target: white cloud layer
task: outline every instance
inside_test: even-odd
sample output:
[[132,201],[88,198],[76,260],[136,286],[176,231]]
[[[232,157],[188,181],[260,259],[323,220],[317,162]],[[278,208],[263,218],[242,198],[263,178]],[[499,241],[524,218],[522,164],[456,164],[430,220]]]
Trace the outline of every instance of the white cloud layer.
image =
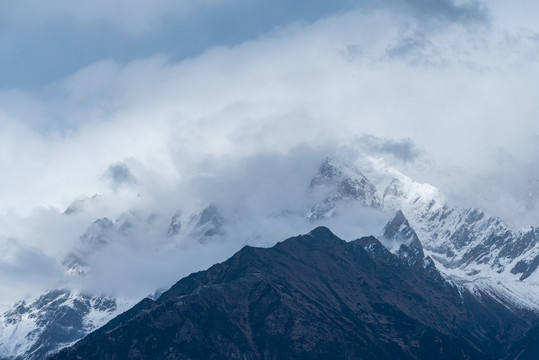
[[[115,220],[134,209],[137,221],[156,213],[165,224],[177,209],[199,209],[214,201],[231,214],[253,214],[248,227],[234,229],[237,239],[209,246],[194,245],[165,256],[162,251],[125,252],[130,249],[157,247],[165,236],[142,231],[111,246],[111,250],[98,256],[96,269],[86,283],[103,284],[103,278],[110,278],[109,288],[135,292],[161,281],[161,287],[192,270],[209,265],[238,249],[254,228],[268,235],[258,243],[267,244],[309,229],[292,215],[285,221],[262,218],[280,207],[300,209],[302,192],[322,159],[339,144],[363,135],[369,149],[389,156],[413,174],[451,194],[456,203],[480,206],[521,226],[523,220],[536,224],[537,178],[538,105],[535,96],[539,70],[539,27],[533,20],[534,5],[522,2],[463,3],[460,7],[451,2],[408,1],[402,5],[346,11],[311,23],[295,23],[233,47],[213,47],[196,57],[178,62],[163,54],[122,63],[103,59],[45,88],[33,91],[13,90],[0,92],[0,240],[6,249],[0,258],[0,293],[14,292],[14,299],[35,283],[37,274],[50,280],[40,282],[44,287],[57,285],[56,266],[69,251],[79,246],[79,237],[96,218],[107,216]],[[54,1],[46,11],[70,13],[78,22],[107,16],[106,21],[130,18],[119,24],[139,32],[170,11],[172,2],[163,1],[146,11],[144,6],[126,9],[128,2],[118,1],[108,14],[98,1],[88,9]],[[101,194],[98,204],[76,216],[60,215],[75,199]],[[374,231],[384,216],[365,214],[374,225],[358,236]],[[137,290],[125,285],[130,276],[143,277]],[[26,273],[15,266],[26,260],[38,264]],[[114,169],[123,171],[130,181],[114,182]],[[353,231],[343,222],[335,225],[349,238]],[[7,12],[20,13],[23,5],[11,5]],[[16,281],[22,290],[12,290]],[[114,261],[123,250],[122,261]]]

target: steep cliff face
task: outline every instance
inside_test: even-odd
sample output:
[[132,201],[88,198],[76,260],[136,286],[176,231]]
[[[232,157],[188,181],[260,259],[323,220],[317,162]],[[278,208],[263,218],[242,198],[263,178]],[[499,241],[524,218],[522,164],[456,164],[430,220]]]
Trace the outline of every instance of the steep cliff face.
[[337,359],[483,359],[494,358],[510,344],[516,334],[529,326],[523,317],[505,310],[492,311],[497,304],[494,299],[480,299],[471,293],[463,294],[440,277],[434,282],[431,274],[437,270],[427,261],[421,266],[411,266],[400,257],[391,253],[372,236],[347,243],[336,237],[326,228],[320,227],[308,234],[289,239],[267,249],[245,247],[228,260],[205,271],[193,274],[181,280],[155,301],[146,299],[134,308],[51,359],[107,359],[122,358],[139,359],[156,358],[179,359],[284,359],[321,359],[330,357]]

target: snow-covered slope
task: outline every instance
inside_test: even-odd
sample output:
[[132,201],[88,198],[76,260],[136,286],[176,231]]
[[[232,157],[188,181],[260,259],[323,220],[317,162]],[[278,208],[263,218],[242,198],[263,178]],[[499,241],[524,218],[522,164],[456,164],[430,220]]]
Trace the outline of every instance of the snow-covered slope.
[[112,317],[127,309],[132,303],[125,301],[121,301],[105,296],[91,296],[67,290],[62,288],[61,290],[52,290],[35,299],[26,301],[19,301],[0,315],[0,359],[24,359],[33,360],[44,359],[47,355],[55,352],[81,338],[95,329],[103,325]]
[[[341,174],[340,183],[369,183],[372,190],[368,195],[372,198],[379,198],[384,211],[397,211],[397,215],[381,234],[381,240],[385,239],[384,245],[394,253],[400,252],[400,246],[420,243],[425,254],[432,258],[444,275],[456,283],[476,291],[483,291],[501,299],[506,303],[539,311],[539,274],[536,270],[539,265],[539,228],[532,226],[514,233],[500,218],[488,215],[479,209],[451,207],[443,194],[434,186],[417,182],[390,166],[381,159],[366,156],[354,161],[337,160],[333,158],[322,165],[320,171]],[[332,205],[335,209],[344,197],[335,199]],[[319,183],[322,178],[319,173],[314,179]],[[330,211],[322,216],[335,216]],[[360,199],[366,206],[374,206]],[[326,170],[328,166],[335,167],[330,171]]]
[[336,157],[326,159],[321,166],[318,173],[312,180],[307,192],[315,201],[314,205],[306,215],[307,220],[313,221],[334,215],[342,203],[354,201],[359,202],[368,207],[381,208],[382,206],[374,185],[357,169],[351,166],[341,159]]
[[[0,360],[31,360],[44,359],[47,355],[79,340],[140,300],[140,298],[122,299],[79,291],[73,288],[51,289],[33,299],[21,300],[10,306],[1,306],[0,311]],[[205,207],[183,215],[178,211],[173,214],[168,224],[166,218],[156,219],[156,215],[140,214],[134,211],[127,212],[116,218],[101,217],[92,222],[80,237],[74,239],[72,247],[62,259],[61,263],[65,270],[66,279],[74,279],[73,284],[80,286],[97,268],[105,255],[110,257],[109,251],[121,254],[118,249],[134,252],[155,251],[168,252],[171,248],[178,252],[177,244],[186,238],[191,238],[201,246],[212,239],[223,235],[224,216],[213,203]],[[72,216],[77,212],[72,210],[66,212],[61,216]],[[70,283],[59,279],[59,283]],[[77,211],[84,211],[79,205]],[[147,290],[153,293],[154,287]]]
[[[411,267],[422,267],[432,273],[432,279],[441,283],[437,270],[453,283],[477,294],[485,294],[510,307],[530,309],[539,313],[539,227],[529,227],[515,232],[500,219],[476,209],[454,207],[436,187],[415,181],[381,159],[363,154],[351,158],[337,154],[322,162],[317,173],[305,184],[304,201],[296,208],[268,208],[269,213],[247,213],[239,209],[235,214],[218,202],[202,204],[192,208],[186,207],[160,213],[128,211],[116,218],[102,216],[93,221],[66,253],[62,261],[68,277],[80,279],[79,283],[92,274],[93,266],[98,266],[111,250],[120,257],[125,249],[133,253],[149,252],[155,255],[152,259],[160,259],[159,254],[183,251],[182,241],[204,247],[233,240],[238,242],[238,248],[276,227],[311,228],[314,224],[329,225],[338,232],[345,227],[352,230],[354,236],[371,235],[364,232],[364,223],[376,218],[375,232],[380,230],[378,238],[387,249]],[[91,330],[107,321],[123,308],[118,300],[85,294],[72,290],[53,290],[32,301],[20,302],[3,311],[0,320],[0,359],[35,359],[79,339]],[[75,216],[100,200],[95,197],[81,205],[74,204],[63,216]],[[382,251],[371,247],[366,244],[367,251]],[[257,216],[272,220],[265,224]]]

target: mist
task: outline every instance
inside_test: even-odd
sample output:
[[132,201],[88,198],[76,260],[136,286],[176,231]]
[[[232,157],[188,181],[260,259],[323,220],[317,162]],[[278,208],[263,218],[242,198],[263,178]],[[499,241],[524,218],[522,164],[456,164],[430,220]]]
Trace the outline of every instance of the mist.
[[[233,44],[213,43],[194,55],[179,59],[165,48],[144,56],[132,55],[128,58],[101,57],[34,89],[2,86],[0,97],[0,241],[3,249],[0,258],[1,304],[54,287],[74,287],[137,298],[170,285],[183,276],[225,259],[245,245],[268,246],[323,224],[347,240],[378,233],[391,214],[351,207],[324,224],[305,222],[305,191],[324,158],[352,143],[360,153],[378,155],[418,181],[438,186],[456,206],[474,206],[501,217],[514,228],[539,224],[537,209],[539,198],[537,102],[534,94],[538,78],[539,30],[532,16],[535,5],[510,5],[500,2],[409,1],[342,6],[341,11],[322,11],[318,17],[278,22],[268,30],[246,34]],[[202,241],[195,232],[197,217],[211,203],[225,216],[221,235]],[[80,239],[96,220],[108,218],[115,228],[104,247],[93,248]],[[159,11],[132,23],[120,23],[122,33],[143,34],[167,12]],[[69,253],[84,254],[89,268],[84,277],[66,273],[62,263]],[[97,5],[86,18],[71,8],[60,11],[90,27],[102,11]],[[168,236],[172,216],[180,218],[183,234]],[[197,9],[172,11],[180,19]]]

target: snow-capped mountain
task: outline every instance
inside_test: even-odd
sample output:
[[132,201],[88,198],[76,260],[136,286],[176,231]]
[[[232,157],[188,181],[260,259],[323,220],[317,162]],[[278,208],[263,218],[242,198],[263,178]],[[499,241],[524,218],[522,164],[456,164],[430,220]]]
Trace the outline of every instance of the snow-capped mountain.
[[[433,282],[429,266],[410,268],[371,236],[346,243],[323,227],[318,227],[308,234],[287,239],[270,248],[245,247],[228,260],[182,279],[155,301],[145,299],[128,311],[74,346],[59,353],[52,359],[96,359],[121,358],[129,353],[131,358],[188,359],[297,359],[301,358],[368,359],[414,359],[418,357],[444,359],[491,359],[481,351],[487,348],[491,353],[498,350],[487,320],[470,323],[480,312],[474,308],[473,295],[467,303],[460,302],[459,292],[442,278],[441,283]],[[510,318],[520,329],[526,324],[515,315]],[[479,304],[478,309],[488,310]],[[501,320],[496,329],[503,326]]]
[[[62,288],[50,290],[33,299],[22,300],[12,305],[1,308],[0,323],[0,360],[34,360],[41,359],[82,338],[90,332],[101,326],[140,299],[136,298],[119,299],[109,295],[90,294],[73,289]],[[141,246],[140,242],[147,242],[142,249],[163,247],[162,251],[173,248],[186,237],[191,238],[201,246],[212,239],[223,235],[224,216],[214,203],[183,217],[179,210],[172,216],[166,229],[166,218],[157,219],[153,213],[148,216],[132,211],[126,213],[114,219],[106,217],[96,219],[74,243],[73,247],[62,260],[61,264],[65,269],[67,278],[76,278],[80,284],[94,271],[95,262],[112,250],[129,249],[129,246]],[[155,239],[151,238],[136,239],[139,232],[156,234]],[[76,211],[66,211],[63,216],[73,216]],[[155,288],[148,291],[159,293]],[[92,201],[99,201],[96,196]],[[84,211],[79,206],[77,211]]]
[[[318,227],[306,234],[286,239],[269,248],[246,246],[226,261],[182,279],[156,299],[146,299],[79,342],[53,356],[50,360],[77,359],[113,359],[127,357],[137,359],[352,359],[462,359],[473,360],[514,359],[510,353],[531,350],[525,345],[534,338],[522,337],[523,333],[537,324],[537,315],[524,311],[511,311],[487,294],[476,294],[456,286],[442,277],[431,260],[421,257],[420,244],[402,214],[397,214],[386,228],[386,241],[400,244],[398,254],[393,254],[372,235],[347,242],[337,237],[327,227]],[[524,340],[524,348],[518,341]]]
[[315,203],[305,217],[311,221],[319,220],[334,215],[338,210],[338,206],[345,202],[359,202],[364,206],[376,208],[381,208],[382,204],[374,186],[359,170],[335,158],[327,158],[322,165],[318,173],[312,180],[307,190],[309,196],[315,199]]
[[[397,211],[397,215],[383,232],[380,239],[395,238],[387,232],[400,223],[403,228],[413,229],[401,239],[408,245],[420,243],[426,254],[432,258],[446,277],[462,285],[496,294],[513,305],[539,310],[539,274],[535,271],[539,265],[539,228],[531,227],[515,232],[499,218],[491,216],[480,210],[455,207],[450,206],[444,195],[435,187],[417,182],[390,166],[381,159],[364,157],[354,163],[336,158],[326,161],[314,179],[322,179],[321,173],[345,174],[348,179],[339,181],[348,183],[369,182],[375,190],[371,193],[373,198],[380,197],[383,211]],[[396,244],[387,241],[383,244],[395,253],[402,251]],[[335,214],[327,213],[323,216],[332,216]],[[414,250],[418,252],[420,248],[416,245]],[[333,207],[337,207],[339,202],[334,202]]]
[[[477,209],[468,209],[455,206],[434,186],[415,181],[380,158],[365,155],[353,157],[338,154],[323,161],[318,170],[305,185],[303,204],[295,209],[285,208],[275,209],[267,216],[275,221],[294,219],[293,224],[302,224],[307,228],[332,222],[338,231],[339,222],[334,219],[356,219],[358,232],[353,236],[370,235],[359,232],[364,222],[372,220],[349,213],[361,207],[380,215],[386,224],[380,226],[378,240],[361,244],[369,254],[384,257],[387,252],[415,271],[421,269],[435,283],[444,284],[448,281],[466,291],[494,299],[509,309],[523,309],[539,314],[539,274],[536,270],[539,265],[539,228],[529,227],[515,232],[500,219]],[[258,237],[257,229],[250,229],[239,236],[233,231],[258,223],[252,214],[230,214],[218,203],[210,202],[204,206],[179,208],[170,213],[161,213],[128,211],[116,218],[103,217],[97,218],[77,240],[62,261],[68,276],[83,278],[91,274],[94,263],[113,248],[135,251],[183,251],[182,242],[187,241],[203,246],[220,243],[231,234],[239,237],[238,242],[245,244]],[[52,290],[33,301],[19,302],[5,311],[2,320],[0,343],[0,359],[37,359],[45,353],[59,349],[81,338],[90,331],[110,320],[121,308],[115,298],[106,298],[111,307],[97,305],[102,296],[84,295],[75,290]],[[98,196],[80,206],[73,206],[62,216],[75,216],[87,207],[100,202]],[[63,312],[68,312],[75,323],[64,323]],[[130,299],[120,303],[132,303],[141,299]],[[58,329],[53,337],[50,329]],[[286,214],[280,218],[271,214]]]
[[63,261],[63,264],[69,272],[79,275],[84,275],[89,270],[86,258],[96,252],[103,250],[116,235],[117,230],[112,221],[106,217],[96,220],[80,238],[76,248],[68,254]]
[[36,299],[25,301],[19,301],[0,315],[0,359],[5,360],[19,359],[34,360],[39,360],[78,340],[90,332],[103,325],[111,318],[122,312],[131,304],[104,296],[92,296],[64,289],[50,291]]

